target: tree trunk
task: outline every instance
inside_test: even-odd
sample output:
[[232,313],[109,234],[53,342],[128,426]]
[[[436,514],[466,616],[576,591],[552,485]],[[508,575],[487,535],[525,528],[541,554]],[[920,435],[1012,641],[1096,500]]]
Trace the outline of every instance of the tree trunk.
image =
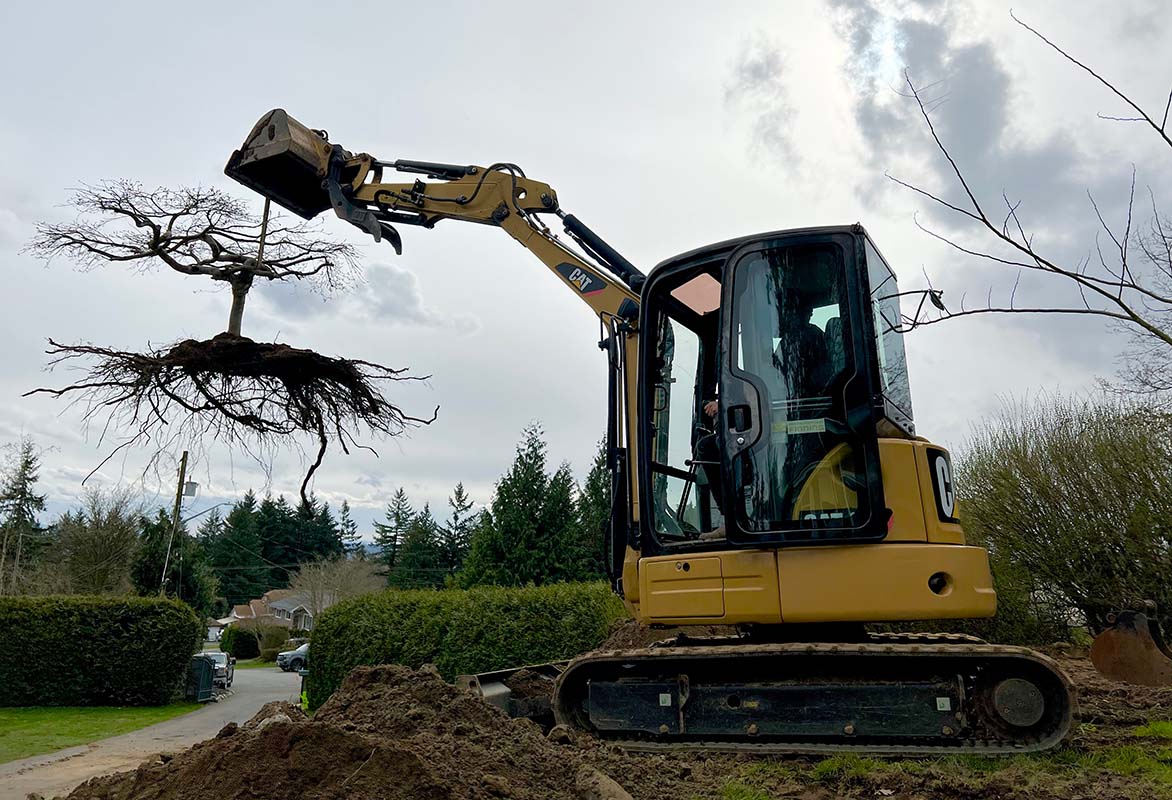
[[251,273],[238,273],[229,280],[232,291],[232,303],[227,332],[239,336],[241,335],[242,320],[247,294],[253,282],[253,277]]
[[0,548],[0,596],[4,595],[5,577],[4,571],[7,561],[7,554],[9,538],[9,527],[6,525],[1,528],[3,531],[3,542]]
[[20,571],[20,565],[24,531],[22,529],[17,532],[17,544],[14,557],[12,575],[10,585],[11,589],[10,594],[14,595],[18,595],[18,583]]

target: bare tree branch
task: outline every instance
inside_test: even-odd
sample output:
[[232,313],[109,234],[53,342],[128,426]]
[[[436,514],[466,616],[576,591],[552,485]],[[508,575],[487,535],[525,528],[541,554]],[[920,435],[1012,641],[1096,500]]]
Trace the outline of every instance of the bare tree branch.
[[[1125,386],[1112,388],[1166,398],[1172,408],[1172,227],[1162,219],[1154,193],[1150,187],[1151,221],[1146,230],[1136,228],[1135,216],[1136,167],[1133,163],[1125,213],[1119,223],[1111,223],[1091,191],[1086,194],[1099,231],[1087,256],[1076,263],[1041,252],[1021,216],[1021,203],[1001,192],[1006,211],[999,224],[991,219],[960,164],[940,136],[931,116],[938,103],[919,90],[905,71],[906,96],[914,101],[937,149],[948,165],[950,176],[962,193],[965,202],[948,201],[941,195],[890,175],[886,177],[975,226],[975,234],[984,238],[985,244],[968,244],[931,229],[916,219],[917,227],[964,255],[1016,271],[1011,286],[1007,287],[1008,304],[994,303],[992,286],[982,307],[968,308],[962,293],[959,309],[947,309],[941,300],[943,292],[929,284],[927,289],[899,293],[910,296],[921,295],[912,314],[902,313],[898,329],[906,330],[958,317],[985,314],[1062,314],[1095,316],[1108,319],[1130,335],[1130,349],[1121,361]],[[1012,14],[1014,21],[1122,100],[1137,116],[1111,116],[1099,114],[1100,118],[1144,123],[1157,133],[1163,143],[1172,147],[1166,127],[1172,106],[1172,91],[1168,95],[1160,122],[1106,78]],[[1027,292],[1021,277],[1027,270],[1076,287],[1082,306],[1046,301],[1018,305],[1019,290]]]
[[[257,261],[262,225],[241,202],[216,189],[190,188],[148,190],[133,181],[117,180],[77,189],[70,203],[80,214],[72,223],[39,223],[27,251],[47,261],[64,255],[86,270],[107,263],[135,263],[144,269],[161,264],[178,273],[232,283],[234,291],[234,311],[242,312],[245,295],[256,277],[271,280],[309,280],[318,291],[330,292],[347,288],[359,277],[354,246],[317,236],[315,223],[285,224],[280,217],[271,217],[267,233],[263,263]],[[240,334],[238,313],[232,313],[228,332]]]

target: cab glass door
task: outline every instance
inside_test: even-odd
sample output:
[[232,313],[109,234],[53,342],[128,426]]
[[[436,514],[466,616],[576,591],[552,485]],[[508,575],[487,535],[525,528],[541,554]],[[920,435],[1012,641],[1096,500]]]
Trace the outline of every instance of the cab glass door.
[[738,521],[728,536],[734,540],[815,542],[882,538],[887,527],[875,524],[874,507],[882,502],[866,356],[870,351],[857,345],[855,332],[863,330],[854,237],[841,235],[819,239],[767,241],[747,245],[732,254],[725,271],[724,324],[719,427],[728,469],[727,514]]

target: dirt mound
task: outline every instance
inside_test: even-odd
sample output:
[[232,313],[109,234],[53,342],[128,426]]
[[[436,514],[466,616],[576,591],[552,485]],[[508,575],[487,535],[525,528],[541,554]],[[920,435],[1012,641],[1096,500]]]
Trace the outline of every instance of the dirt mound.
[[311,721],[289,704],[269,703],[243,727],[227,726],[219,736],[176,756],[156,759],[129,773],[92,780],[69,795],[74,800],[203,800],[318,798],[400,798],[404,800],[486,800],[493,798],[569,800],[578,797],[574,781],[584,762],[576,751],[551,744],[533,722],[513,719],[469,693],[445,683],[434,670],[389,666],[357,668]]
[[[216,737],[173,757],[158,757],[132,772],[93,780],[74,790],[73,800],[583,800],[633,797],[634,799],[785,798],[786,800],[889,797],[895,800],[1090,800],[1092,798],[1168,798],[1168,787],[1139,772],[1145,758],[1158,766],[1170,759],[1135,736],[1134,727],[1156,718],[1172,718],[1172,690],[1131,687],[1098,676],[1086,658],[1066,658],[1060,663],[1080,687],[1081,733],[1069,747],[1052,755],[987,760],[968,756],[941,759],[872,759],[847,754],[824,760],[815,758],[763,758],[750,755],[628,753],[585,735],[544,736],[541,728],[526,720],[515,720],[475,696],[444,682],[432,668],[358,667],[310,721],[296,707],[271,702],[243,726],[229,725]],[[546,679],[536,674],[520,677],[518,685],[535,685]],[[1107,768],[1122,753],[1133,759],[1117,768]]]
[[1088,658],[1066,658],[1059,661],[1060,665],[1072,679],[1077,688],[1081,721],[1097,725],[1136,726],[1145,724],[1153,718],[1164,719],[1172,718],[1172,687],[1150,687],[1125,684],[1106,677],[1097,672]]

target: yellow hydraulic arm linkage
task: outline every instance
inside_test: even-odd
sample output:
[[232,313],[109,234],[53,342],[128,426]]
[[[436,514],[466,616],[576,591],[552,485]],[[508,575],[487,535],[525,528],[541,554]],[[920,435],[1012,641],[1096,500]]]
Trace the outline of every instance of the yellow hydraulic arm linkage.
[[[364,153],[355,155],[328,141],[323,132],[309,129],[287,115],[286,111],[276,108],[260,120],[226,167],[226,173],[308,220],[331,206],[337,215],[380,241],[385,237],[400,254],[401,240],[394,223],[431,227],[441,220],[452,219],[499,226],[536,256],[600,316],[631,320],[637,316],[638,292],[644,276],[576,218],[561,211],[555,191],[548,184],[527,178],[516,165],[500,163],[485,167],[402,160],[387,163]],[[566,246],[537,216],[552,213],[562,218],[568,234],[612,275],[605,274]],[[419,174],[425,177],[402,183],[383,182],[384,171]],[[313,170],[316,180],[306,181],[305,170]]]

